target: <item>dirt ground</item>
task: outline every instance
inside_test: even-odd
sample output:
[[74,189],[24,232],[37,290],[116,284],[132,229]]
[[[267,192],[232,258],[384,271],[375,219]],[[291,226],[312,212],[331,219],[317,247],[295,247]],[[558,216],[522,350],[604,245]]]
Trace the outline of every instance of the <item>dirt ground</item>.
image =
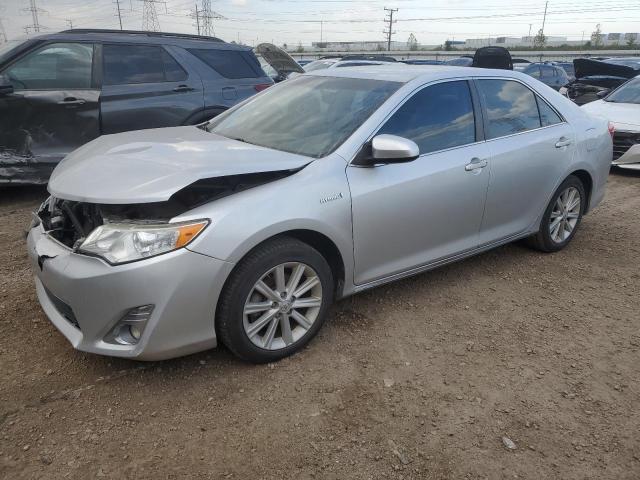
[[[242,363],[222,349],[165,362],[143,364],[75,352],[45,317],[37,303],[22,236],[32,210],[46,193],[41,189],[11,189],[0,193],[0,478],[273,479],[640,479],[640,175],[612,173],[605,202],[586,218],[569,249],[549,256],[515,244],[339,302],[317,338],[302,353],[273,365],[255,366]],[[503,435],[516,444],[514,451],[504,447]]]

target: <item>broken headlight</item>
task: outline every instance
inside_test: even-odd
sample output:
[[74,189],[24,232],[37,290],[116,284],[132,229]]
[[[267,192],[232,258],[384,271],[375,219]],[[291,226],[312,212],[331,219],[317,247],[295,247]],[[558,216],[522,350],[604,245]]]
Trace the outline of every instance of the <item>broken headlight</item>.
[[172,251],[185,246],[198,236],[201,231],[209,224],[207,220],[191,222],[153,225],[126,223],[109,223],[99,226],[91,232],[78,248],[79,252],[100,257],[112,264],[120,264],[143,259]]

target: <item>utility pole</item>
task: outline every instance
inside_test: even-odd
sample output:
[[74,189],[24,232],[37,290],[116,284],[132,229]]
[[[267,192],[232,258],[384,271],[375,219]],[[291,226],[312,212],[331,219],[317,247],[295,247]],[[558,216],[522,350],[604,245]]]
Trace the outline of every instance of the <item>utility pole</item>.
[[73,20],[71,19],[66,19],[65,21],[67,22],[69,29],[73,29]]
[[385,17],[385,22],[388,22],[388,29],[383,31],[387,36],[387,46],[388,46],[387,50],[390,51],[391,49],[391,41],[392,35],[396,32],[393,29],[393,25],[396,21],[393,20],[393,14],[399,10],[396,8],[388,8],[384,7],[385,12],[389,12],[387,17]]
[[7,42],[8,38],[7,40],[6,32],[3,25],[2,20],[2,18],[0,18],[0,44],[3,43]]
[[202,35],[207,36],[214,36],[215,34],[213,27],[213,19],[224,19],[225,17],[211,10],[211,0],[202,0],[202,5],[201,16],[203,21],[202,24]]
[[195,9],[195,16],[196,20],[197,30],[198,35],[200,35],[201,34],[200,29],[200,13],[198,8],[198,4],[196,2]]
[[546,20],[547,12],[548,2],[549,1],[545,2],[545,7],[541,31],[544,36],[544,31]]
[[155,7],[156,3],[165,3],[158,0],[143,0],[143,22],[142,29],[146,31],[160,31],[160,26],[157,12]]
[[322,45],[323,41],[323,20],[320,20],[320,42]]
[[116,0],[117,8],[117,13],[119,21],[120,29],[121,30],[123,30],[121,13],[120,4],[120,0]]

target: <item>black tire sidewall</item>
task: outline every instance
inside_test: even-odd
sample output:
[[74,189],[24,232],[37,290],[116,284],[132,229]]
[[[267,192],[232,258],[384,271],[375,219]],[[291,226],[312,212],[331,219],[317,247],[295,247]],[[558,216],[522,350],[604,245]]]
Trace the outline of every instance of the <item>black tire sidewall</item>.
[[[586,206],[587,199],[583,184],[576,176],[569,176],[557,189],[547,207],[543,216],[540,230],[541,238],[547,251],[558,251],[564,248],[570,243],[577,231],[581,223]],[[550,217],[559,196],[570,187],[575,187],[579,193],[581,202],[578,220],[572,232],[563,242],[559,243],[552,240],[550,232]]]
[[[254,363],[264,363],[278,360],[299,351],[316,335],[326,318],[333,299],[334,282],[330,267],[322,255],[312,247],[294,239],[283,239],[261,246],[244,258],[233,273],[222,295],[219,314],[220,333],[226,346],[239,357]],[[289,262],[301,262],[313,268],[318,275],[322,286],[322,304],[316,320],[304,336],[293,344],[278,350],[267,350],[254,345],[245,333],[243,323],[243,313],[245,302],[251,290],[260,277],[275,266]]]

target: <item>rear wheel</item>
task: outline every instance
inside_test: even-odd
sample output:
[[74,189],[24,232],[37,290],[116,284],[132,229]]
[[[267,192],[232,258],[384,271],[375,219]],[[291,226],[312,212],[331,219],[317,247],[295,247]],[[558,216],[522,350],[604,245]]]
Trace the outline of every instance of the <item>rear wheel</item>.
[[531,246],[545,252],[554,252],[563,249],[571,240],[579,227],[586,205],[586,196],[583,184],[578,178],[572,175],[565,180],[556,191],[545,211],[538,233],[528,239]]
[[250,362],[261,363],[277,360],[296,352],[306,345],[322,326],[333,298],[334,284],[330,268],[320,253],[308,245],[293,238],[283,237],[271,241],[257,248],[245,257],[231,275],[221,297],[218,316],[218,329],[223,343],[238,356]]

